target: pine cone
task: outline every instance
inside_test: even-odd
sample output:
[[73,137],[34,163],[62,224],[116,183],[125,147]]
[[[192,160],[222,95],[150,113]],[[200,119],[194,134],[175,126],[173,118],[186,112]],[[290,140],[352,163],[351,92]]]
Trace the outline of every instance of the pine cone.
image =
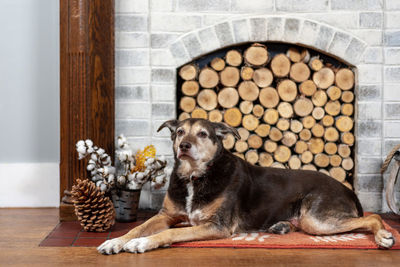
[[72,188],[72,194],[74,201],[75,213],[79,220],[81,225],[84,229],[86,231],[103,232],[109,229],[114,225],[115,221],[115,211],[112,203],[110,199],[104,195],[104,194],[92,181],[88,180],[83,180],[77,179],[76,183]]

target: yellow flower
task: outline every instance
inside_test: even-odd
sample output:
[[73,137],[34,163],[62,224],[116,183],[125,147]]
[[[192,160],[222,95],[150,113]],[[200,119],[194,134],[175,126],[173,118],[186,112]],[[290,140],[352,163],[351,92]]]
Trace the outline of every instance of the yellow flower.
[[148,145],[150,146],[146,146],[143,151],[139,150],[135,155],[136,165],[132,171],[132,173],[139,171],[139,172],[143,172],[146,168],[144,164],[147,158],[155,158],[156,152],[156,150],[154,146],[152,145]]

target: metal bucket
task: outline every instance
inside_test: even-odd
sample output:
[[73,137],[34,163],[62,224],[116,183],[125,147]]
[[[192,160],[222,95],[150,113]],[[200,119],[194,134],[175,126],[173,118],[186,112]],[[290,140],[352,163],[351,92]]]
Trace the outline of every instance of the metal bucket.
[[121,222],[132,222],[137,220],[137,214],[140,195],[141,190],[112,190],[112,201],[115,209],[116,215],[116,221]]

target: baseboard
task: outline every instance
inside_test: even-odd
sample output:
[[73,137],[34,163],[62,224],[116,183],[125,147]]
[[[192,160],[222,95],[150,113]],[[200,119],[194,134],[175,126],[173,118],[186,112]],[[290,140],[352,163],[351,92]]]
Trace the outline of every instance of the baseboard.
[[59,188],[59,163],[53,163],[0,163],[0,207],[58,207],[60,203]]

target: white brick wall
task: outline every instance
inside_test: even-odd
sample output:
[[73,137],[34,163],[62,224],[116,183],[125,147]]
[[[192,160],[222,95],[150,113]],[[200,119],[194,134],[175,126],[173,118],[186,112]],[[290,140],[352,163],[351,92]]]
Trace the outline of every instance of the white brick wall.
[[[171,157],[171,143],[167,131],[156,133],[158,126],[164,120],[175,116],[175,97],[176,67],[185,63],[198,56],[231,44],[249,41],[276,41],[297,42],[330,52],[355,65],[357,69],[357,82],[356,95],[358,103],[358,120],[356,124],[357,142],[357,173],[355,188],[365,208],[371,210],[388,209],[382,202],[382,189],[384,182],[379,175],[379,167],[386,154],[394,144],[400,144],[400,0],[251,0],[116,0],[116,134],[123,132],[139,147],[149,143],[155,144],[161,154]],[[142,195],[142,207],[158,207],[163,192],[152,192],[147,186]]]

